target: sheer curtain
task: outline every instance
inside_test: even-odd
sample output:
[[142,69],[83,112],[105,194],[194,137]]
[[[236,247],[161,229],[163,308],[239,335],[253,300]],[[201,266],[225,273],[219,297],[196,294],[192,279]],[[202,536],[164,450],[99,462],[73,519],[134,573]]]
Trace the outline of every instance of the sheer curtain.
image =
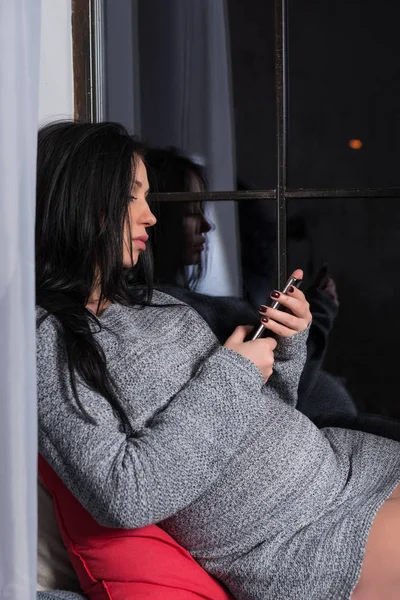
[[35,597],[36,583],[36,469],[37,461],[35,349],[34,280],[34,232],[36,145],[38,118],[40,28],[41,0],[1,0],[0,5],[0,286],[0,520],[0,599],[5,600],[27,600]]

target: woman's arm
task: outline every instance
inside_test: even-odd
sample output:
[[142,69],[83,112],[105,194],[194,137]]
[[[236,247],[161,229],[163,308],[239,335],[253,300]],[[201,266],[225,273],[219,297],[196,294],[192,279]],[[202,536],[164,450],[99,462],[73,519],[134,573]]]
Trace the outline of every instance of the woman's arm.
[[38,379],[39,447],[41,453],[71,491],[96,520],[105,526],[128,528],[140,527],[166,518],[191,503],[210,486],[232,456],[254,420],[262,410],[265,400],[260,392],[263,382],[260,372],[250,361],[226,348],[220,348],[202,364],[193,378],[150,423],[136,435],[126,433],[106,400],[82,384],[78,386],[80,398],[87,411],[95,417],[97,426],[86,421],[75,407],[69,381],[65,351],[55,324],[49,317],[41,326],[38,333]]
[[270,397],[283,402],[294,407],[297,405],[299,383],[307,357],[307,343],[310,327],[292,337],[280,338],[275,353],[275,363],[273,373],[263,389],[263,393]]
[[[263,391],[278,400],[295,407],[297,403],[299,383],[307,357],[307,341],[312,320],[310,306],[305,297],[304,293],[292,285],[285,294],[276,291],[271,293],[271,297],[279,302],[285,311],[264,306],[260,310],[265,328],[280,338],[275,353],[275,364],[274,371]],[[298,269],[291,275],[297,279],[302,279],[303,275],[302,270]]]

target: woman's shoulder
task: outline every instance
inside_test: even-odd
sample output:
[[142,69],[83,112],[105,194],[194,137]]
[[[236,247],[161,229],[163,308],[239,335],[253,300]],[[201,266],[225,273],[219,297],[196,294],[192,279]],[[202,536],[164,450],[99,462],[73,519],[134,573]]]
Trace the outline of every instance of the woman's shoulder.
[[166,291],[162,291],[159,289],[153,290],[152,300],[151,304],[156,304],[164,306],[179,305],[187,306],[187,303],[180,299],[172,295]]
[[196,304],[192,302],[191,295],[195,292],[189,292],[185,294],[179,293],[178,288],[167,288],[162,290],[158,289],[153,292],[152,305],[170,307],[175,307],[180,308],[176,315],[182,323],[184,322],[188,325],[194,325],[199,328],[211,331],[208,322]]
[[60,326],[61,326],[57,318],[53,315],[40,306],[36,306],[36,332],[37,338],[42,339],[46,337],[57,337]]
[[55,363],[60,357],[65,355],[65,347],[63,341],[62,329],[61,325],[56,317],[40,307],[36,307],[36,352],[37,372],[39,376],[38,383],[40,382],[41,374],[46,375],[46,381],[52,380],[52,372],[55,366]]
[[65,346],[63,330],[63,326],[57,317],[46,310],[39,306],[36,306],[36,352],[37,360],[43,362],[56,355],[64,354]]

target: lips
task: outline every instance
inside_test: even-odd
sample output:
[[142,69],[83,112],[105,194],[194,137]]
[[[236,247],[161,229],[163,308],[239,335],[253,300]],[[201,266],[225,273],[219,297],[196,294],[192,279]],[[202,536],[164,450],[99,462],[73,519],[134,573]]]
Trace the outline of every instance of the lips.
[[147,242],[149,238],[150,237],[146,235],[135,238],[132,239],[134,240],[132,240],[138,248],[142,250],[146,250],[146,242]]
[[135,244],[138,248],[142,250],[146,250],[146,245],[142,240],[136,239],[134,240],[133,240]]
[[198,242],[194,244],[193,245],[192,247],[197,250],[204,250],[205,244],[205,240],[204,238],[200,238]]

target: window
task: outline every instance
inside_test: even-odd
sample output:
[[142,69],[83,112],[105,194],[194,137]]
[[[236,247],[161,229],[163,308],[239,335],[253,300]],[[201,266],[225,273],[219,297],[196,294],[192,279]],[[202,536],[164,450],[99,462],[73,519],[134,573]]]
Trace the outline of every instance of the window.
[[[207,185],[165,189],[152,197],[164,206],[182,204],[181,213],[189,223],[185,210],[201,206],[212,229],[202,234],[209,240],[208,264],[195,293],[246,298],[255,308],[265,300],[271,288],[282,287],[289,271],[297,265],[305,270],[304,290],[314,285],[314,293],[324,296],[327,306],[326,328],[332,325],[322,370],[348,393],[360,410],[400,418],[400,406],[395,400],[400,381],[396,368],[398,328],[397,299],[400,291],[397,274],[399,258],[397,227],[400,214],[396,142],[400,110],[398,76],[397,5],[386,0],[380,3],[343,0],[330,7],[314,0],[305,8],[293,0],[250,0],[244,4],[241,0],[135,0],[114,10],[113,0],[105,0],[105,118],[123,122],[153,147],[173,146],[204,172]],[[328,262],[328,291],[315,290],[315,278],[323,276]],[[185,270],[193,283],[198,268],[193,263]]]

